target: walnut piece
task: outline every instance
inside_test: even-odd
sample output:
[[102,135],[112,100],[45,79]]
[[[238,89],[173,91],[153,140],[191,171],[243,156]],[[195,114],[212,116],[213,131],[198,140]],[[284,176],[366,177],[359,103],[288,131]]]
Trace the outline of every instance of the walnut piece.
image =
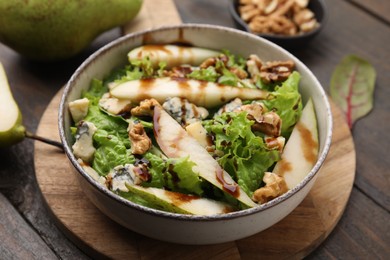
[[255,202],[262,204],[267,202],[287,192],[288,188],[284,178],[274,173],[269,172],[265,172],[264,176],[263,181],[266,185],[256,190],[253,195],[252,198]]
[[[202,69],[205,69],[211,66],[214,67],[216,67],[217,62],[219,61],[223,63],[228,70],[234,74],[240,79],[244,79],[248,76],[246,71],[238,67],[233,66],[229,66],[229,57],[226,55],[222,54],[217,57],[212,57],[207,59],[201,63],[199,67]],[[222,72],[217,70],[217,72]]]
[[182,66],[177,66],[172,68],[169,70],[164,70],[163,75],[164,76],[168,77],[185,78],[187,74],[190,74],[193,70],[191,66],[189,65],[180,65]]
[[155,106],[161,106],[158,101],[152,98],[150,99],[146,99],[140,102],[139,106],[135,107],[132,110],[131,108],[131,113],[132,115],[137,117],[148,116],[153,116],[153,111]]
[[281,154],[284,148],[285,142],[285,138],[282,136],[275,137],[271,136],[265,136],[264,140],[266,145],[268,149],[277,149]]
[[255,120],[255,122],[252,126],[252,130],[261,132],[269,136],[277,137],[281,135],[281,129],[282,121],[278,114],[272,111],[265,113]]
[[295,35],[307,32],[313,30],[319,26],[319,24],[315,17],[314,13],[307,8],[309,0],[240,0],[240,4],[238,8],[238,11],[242,19],[247,23],[250,30],[254,33],[285,35]]
[[152,143],[150,139],[147,135],[142,124],[138,122],[138,124],[132,121],[129,123],[128,132],[129,137],[131,144],[131,150],[133,154],[136,154],[141,155],[148,151],[151,147]]
[[285,81],[290,75],[294,69],[295,65],[293,61],[289,60],[287,61],[279,61],[267,62],[265,66],[262,66],[260,74],[261,79],[266,83],[275,83]]
[[246,63],[247,69],[251,78],[253,82],[256,82],[258,79],[262,65],[263,64],[261,60],[257,55],[253,54],[251,55],[250,55]]
[[247,118],[254,121],[254,123],[251,127],[253,131],[258,131],[263,133],[267,135],[267,136],[276,137],[280,136],[281,130],[282,121],[278,114],[272,111],[268,112],[264,104],[260,102],[255,102],[246,105],[242,105],[234,109],[234,113],[235,112],[247,111]]
[[264,104],[257,102],[254,103],[240,106],[239,108],[234,111],[236,111],[240,112],[241,111],[245,111],[248,113],[247,117],[249,120],[253,120],[257,122],[261,122],[259,121],[263,120],[263,115],[266,110],[267,110]]
[[247,78],[248,75],[246,71],[240,68],[236,67],[232,67],[228,69],[230,70],[229,71],[236,75],[239,79],[243,79]]

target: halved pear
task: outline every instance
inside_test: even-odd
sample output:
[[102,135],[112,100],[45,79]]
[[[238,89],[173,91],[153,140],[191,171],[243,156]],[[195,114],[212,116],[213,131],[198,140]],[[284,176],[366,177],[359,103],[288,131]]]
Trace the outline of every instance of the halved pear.
[[110,91],[111,96],[136,103],[149,98],[154,98],[161,104],[166,101],[167,98],[172,97],[186,98],[190,102],[198,106],[209,108],[216,107],[236,98],[239,98],[243,100],[253,100],[266,99],[270,98],[270,93],[264,90],[248,88],[243,88],[218,84],[217,83],[185,78],[164,77],[162,78],[158,78],[134,80],[121,83],[112,87]]
[[25,129],[22,123],[22,116],[18,106],[14,99],[2,64],[0,62],[0,147],[5,147],[11,145],[20,141],[24,139],[25,135]]
[[310,172],[317,160],[319,143],[318,139],[317,120],[312,100],[310,98],[303,110],[300,118],[293,130],[291,135],[286,144],[280,160],[275,166],[273,172],[281,176],[283,176],[289,189],[294,188],[297,184],[303,180],[306,175]]
[[154,134],[161,150],[165,153],[165,155],[171,158],[189,157],[189,160],[196,164],[193,169],[201,177],[220,189],[230,194],[248,207],[252,207],[257,206],[230,176],[195,138],[191,137],[181,126],[178,122],[171,117],[161,106],[155,106],[153,119],[154,125]]
[[165,211],[184,214],[205,215],[221,214],[231,212],[232,208],[228,204],[221,202],[209,199],[191,195],[176,192],[168,191],[163,189],[150,187],[144,187],[137,185],[131,185],[126,182],[126,187],[132,192],[142,197],[153,204],[157,207]]

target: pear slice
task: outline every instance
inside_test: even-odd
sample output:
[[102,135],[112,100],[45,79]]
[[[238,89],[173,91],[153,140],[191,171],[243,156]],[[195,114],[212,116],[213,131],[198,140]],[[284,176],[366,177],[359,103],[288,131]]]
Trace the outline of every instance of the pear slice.
[[252,207],[257,206],[230,176],[226,171],[224,171],[218,163],[197,140],[189,135],[161,106],[155,106],[153,118],[154,126],[154,134],[157,142],[165,155],[171,158],[189,157],[190,160],[196,164],[193,169],[201,177],[220,189],[230,194],[248,207]]
[[128,53],[128,57],[129,61],[142,59],[147,57],[151,60],[153,67],[158,67],[160,62],[166,62],[166,68],[171,68],[183,64],[188,64],[194,66],[199,66],[205,59],[218,56],[220,52],[208,49],[196,47],[183,46],[173,45],[143,45],[132,50]]
[[142,197],[146,200],[150,202],[157,207],[165,211],[184,214],[205,215],[210,215],[227,213],[233,210],[228,204],[221,202],[209,199],[191,195],[176,192],[168,191],[163,189],[150,187],[144,187],[137,185],[133,185],[126,183],[126,186],[130,192],[132,192]]
[[134,80],[121,83],[111,88],[110,91],[111,96],[121,99],[130,100],[131,102],[138,103],[143,100],[150,98],[154,98],[161,104],[166,101],[167,98],[172,97],[186,98],[190,102],[198,106],[209,108],[219,106],[233,99],[238,98],[245,100],[252,100],[267,99],[271,97],[268,91],[257,89],[236,87],[192,79],[169,77],[164,77],[162,78],[158,78]]
[[0,147],[5,147],[11,145],[20,141],[24,139],[25,135],[25,129],[22,123],[22,116],[18,106],[14,99],[12,95],[6,75],[2,64],[0,62]]
[[275,166],[273,172],[281,176],[283,176],[289,189],[293,188],[304,179],[305,176],[310,172],[317,160],[318,156],[318,146],[319,148],[318,138],[317,121],[313,103],[310,98],[303,110],[300,118],[293,130],[291,135],[286,144],[280,160]]

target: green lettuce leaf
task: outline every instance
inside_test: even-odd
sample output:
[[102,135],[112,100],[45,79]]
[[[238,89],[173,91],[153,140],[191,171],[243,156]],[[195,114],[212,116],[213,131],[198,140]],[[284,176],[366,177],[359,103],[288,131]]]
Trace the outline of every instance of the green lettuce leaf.
[[92,79],[89,90],[83,93],[82,96],[89,99],[90,103],[90,107],[93,106],[97,106],[100,99],[102,95],[108,91],[108,89],[107,85],[104,84],[103,81],[96,79]]
[[228,51],[224,50],[222,55],[217,57],[216,56],[215,65],[204,68],[197,69],[185,76],[189,78],[219,83],[220,84],[232,86],[253,88],[256,86],[246,81],[241,79],[234,73],[231,71],[239,70],[245,73],[246,59],[232,54]]
[[124,142],[119,138],[102,129],[98,129],[95,133],[93,137],[94,142],[94,146],[97,147],[92,164],[92,166],[99,174],[104,176],[108,174],[110,170],[119,165],[131,164],[134,163],[135,159],[130,150],[126,147]]
[[90,100],[88,113],[84,120],[93,123],[98,129],[93,137],[94,143],[96,150],[92,163],[92,167],[101,175],[106,176],[110,170],[116,166],[134,162],[134,157],[130,151],[130,141],[128,137],[127,128],[128,123],[118,117],[111,116],[101,110],[98,104],[100,97],[107,92],[107,86],[101,81],[96,79],[91,81],[91,86],[89,90],[82,95]]
[[132,60],[130,64],[126,66],[123,70],[119,70],[116,74],[115,77],[111,78],[111,81],[114,81],[118,83],[124,82],[141,79],[144,78],[151,78],[159,76],[162,76],[164,68],[166,67],[166,63],[161,61],[158,68],[154,68],[151,61],[149,57],[146,57],[141,60]]
[[203,193],[202,185],[202,181],[198,175],[192,169],[195,164],[190,161],[188,157],[183,158],[171,159],[164,160],[159,156],[153,154],[153,153],[147,152],[144,157],[150,162],[149,172],[152,176],[150,181],[141,184],[146,187],[150,187],[165,188],[172,191],[180,192],[188,194],[195,194],[201,196]]
[[254,121],[248,120],[246,112],[236,113],[229,113],[225,113],[210,120],[205,123],[205,127],[208,132],[215,136],[215,141],[216,155],[219,155],[218,162],[232,177],[250,197],[256,189],[261,186],[264,174],[280,157],[278,150],[269,150],[266,146],[261,136],[257,136],[252,132],[251,127]]
[[184,158],[175,159],[169,161],[173,166],[173,173],[176,173],[178,180],[177,184],[175,179],[172,179],[173,181],[171,185],[174,187],[177,185],[179,191],[183,191],[187,193],[195,194],[201,196],[203,193],[202,182],[198,174],[193,171],[193,168],[196,164],[189,160],[189,156]]
[[302,105],[301,96],[298,90],[299,83],[300,79],[300,74],[297,72],[295,70],[281,86],[276,86],[274,91],[272,93],[275,98],[270,100],[264,100],[263,102],[269,110],[273,110],[280,116],[282,120],[282,124],[281,133],[285,138],[289,137],[291,133],[294,126],[300,117],[302,109]]
[[210,67],[195,70],[188,74],[187,77],[193,79],[202,80],[212,82],[216,82],[219,76],[219,75],[215,69],[215,68],[210,66]]

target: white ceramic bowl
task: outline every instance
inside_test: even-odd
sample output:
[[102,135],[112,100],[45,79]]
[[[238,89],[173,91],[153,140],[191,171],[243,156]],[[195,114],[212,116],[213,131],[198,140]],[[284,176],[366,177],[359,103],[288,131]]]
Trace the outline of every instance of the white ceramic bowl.
[[[153,238],[177,243],[192,244],[211,244],[237,240],[257,233],[273,225],[289,214],[305,197],[315,182],[316,176],[327,155],[331,143],[332,127],[332,119],[330,107],[325,93],[319,82],[308,68],[300,61],[288,52],[274,44],[257,36],[244,32],[223,27],[207,25],[186,24],[178,26],[167,27],[131,34],[118,39],[107,45],[89,57],[76,71],[67,84],[61,100],[59,111],[59,125],[61,141],[63,142],[66,154],[80,182],[82,189],[90,200],[105,214],[120,224],[134,231]],[[255,53],[263,60],[293,60],[302,76],[300,90],[304,103],[309,97],[313,99],[318,120],[319,136],[319,157],[314,167],[301,183],[293,189],[273,200],[258,207],[220,215],[210,216],[195,216],[170,213],[149,208],[135,204],[117,195],[100,185],[87,174],[77,162],[71,148],[71,135],[70,131],[71,119],[68,109],[68,102],[80,98],[82,91],[88,89],[92,78],[101,79],[106,76],[114,69],[122,66],[127,63],[127,52],[133,48],[148,43],[170,43],[183,41],[197,46],[219,50],[228,48],[232,53],[244,56]]]

